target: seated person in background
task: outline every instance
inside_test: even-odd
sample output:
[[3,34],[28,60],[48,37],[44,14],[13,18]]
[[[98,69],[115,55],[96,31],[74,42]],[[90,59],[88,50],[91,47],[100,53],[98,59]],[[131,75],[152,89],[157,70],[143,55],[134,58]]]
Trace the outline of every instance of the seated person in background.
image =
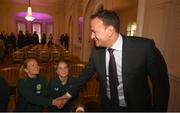
[[43,109],[45,106],[49,106],[53,105],[58,106],[60,103],[61,102],[54,99],[48,99],[46,96],[46,81],[44,77],[39,74],[40,69],[36,59],[32,58],[27,58],[29,59],[26,59],[23,65],[22,69],[23,69],[25,73],[21,75],[20,73],[20,77],[18,81],[17,79],[17,83],[18,97],[18,102],[16,106],[16,110],[14,111],[22,111],[26,112],[35,111],[43,111]]
[[8,85],[4,78],[0,77],[0,112],[6,112],[7,110],[9,99],[10,94],[9,91]]
[[[52,99],[56,98],[65,94],[69,89],[77,80],[76,78],[69,75],[69,68],[68,64],[65,60],[61,60],[58,64],[56,72],[58,76],[56,76],[49,82],[48,87],[48,97]],[[72,98],[64,105],[65,106],[60,109],[54,106],[48,107],[49,111],[53,112],[54,111],[60,111],[67,112],[72,111],[76,103],[77,99],[78,96],[77,96]]]

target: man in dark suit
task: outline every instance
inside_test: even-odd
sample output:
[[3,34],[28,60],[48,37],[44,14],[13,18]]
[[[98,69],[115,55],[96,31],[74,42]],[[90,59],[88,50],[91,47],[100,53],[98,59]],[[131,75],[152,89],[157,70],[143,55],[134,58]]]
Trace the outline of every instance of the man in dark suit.
[[[100,91],[102,103],[103,111],[165,111],[167,110],[169,94],[169,84],[167,68],[166,64],[163,57],[158,49],[157,49],[153,40],[139,37],[129,37],[123,36],[119,33],[119,29],[120,23],[119,18],[114,11],[106,10],[102,10],[91,16],[91,37],[95,42],[96,46],[93,50],[89,62],[85,68],[80,75],[78,83],[71,88],[61,99],[64,98],[63,103],[65,104],[67,100],[78,93],[78,92],[83,86],[93,73],[97,71],[100,82]],[[109,48],[112,48],[115,60],[116,70],[117,72],[113,75],[116,75],[118,80],[118,84],[116,88],[118,94],[112,94],[111,90],[113,89],[111,79],[110,79],[112,75],[109,67],[110,61],[110,55],[108,51]],[[152,94],[150,88],[148,82],[148,76],[151,82],[152,88]],[[113,98],[117,98],[114,96],[117,95],[118,102],[114,102]]]

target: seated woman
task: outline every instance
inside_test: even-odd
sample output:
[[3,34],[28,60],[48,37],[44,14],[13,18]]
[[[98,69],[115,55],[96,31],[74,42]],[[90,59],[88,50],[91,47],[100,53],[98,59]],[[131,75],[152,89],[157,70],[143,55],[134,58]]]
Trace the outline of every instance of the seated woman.
[[[77,80],[75,77],[69,76],[69,68],[68,64],[65,60],[61,60],[58,64],[56,72],[58,76],[56,76],[49,82],[48,87],[48,97],[52,99],[56,98],[65,94],[69,89]],[[57,109],[59,108],[53,106],[49,107],[49,111],[53,112],[58,111],[68,112],[73,110],[75,103],[76,105],[77,98],[78,96],[71,98],[61,109]]]
[[7,82],[6,81],[3,77],[0,77],[0,112],[7,112],[8,110],[7,111],[8,105],[10,94]]
[[36,59],[32,58],[29,58],[25,60],[23,67],[22,67],[25,73],[21,75],[20,73],[20,77],[17,81],[17,85],[18,95],[18,102],[16,106],[16,110],[14,111],[22,111],[26,112],[35,111],[43,111],[44,106],[49,106],[53,105],[57,106],[60,105],[61,102],[54,99],[48,99],[46,96],[46,81],[44,77],[39,74],[40,69]]

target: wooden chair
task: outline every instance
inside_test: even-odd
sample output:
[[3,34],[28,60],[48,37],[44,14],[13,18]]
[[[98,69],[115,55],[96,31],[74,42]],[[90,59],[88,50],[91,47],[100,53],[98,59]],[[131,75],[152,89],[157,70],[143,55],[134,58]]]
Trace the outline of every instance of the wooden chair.
[[78,77],[81,72],[85,67],[85,65],[83,64],[71,64],[70,67],[70,75],[75,76],[73,77]]
[[15,53],[14,51],[12,55],[13,57],[13,63],[20,63],[24,61],[24,52],[22,51],[15,51]]
[[2,68],[0,71],[2,77],[4,77],[4,78],[7,82],[10,87],[16,87],[16,80],[18,79],[19,75],[19,67],[4,67],[6,68]]
[[15,67],[20,68],[22,64],[15,64],[11,63],[13,64],[8,64],[8,67]]
[[61,53],[61,58],[64,59],[69,60],[70,59],[70,55],[69,51],[66,50],[65,52],[64,49]]
[[57,65],[53,64],[54,65],[50,65],[48,68],[48,72],[46,76],[47,81],[49,82],[49,80],[53,79],[51,78],[57,75],[56,73]]
[[10,107],[13,111],[14,110],[16,102],[17,102],[16,93],[16,82],[19,77],[19,68],[21,67],[16,66],[18,67],[7,67],[0,69],[0,74],[7,82],[9,89],[11,96],[10,94],[10,99],[8,105],[8,111]]
[[58,50],[54,50],[50,52],[51,56],[51,59],[53,63],[56,62],[58,62],[60,59],[60,52]]
[[33,58],[31,57],[36,58],[37,56],[36,51],[34,50],[28,50],[26,54],[26,58]]
[[48,71],[47,66],[45,65],[41,65],[39,66],[40,68],[40,74],[44,75],[45,77]]
[[38,53],[38,61],[41,63],[48,63],[49,59],[49,54],[48,50],[39,50]]
[[99,89],[99,79],[98,81],[97,77],[95,73],[90,80],[89,79],[87,83],[86,81],[86,84],[84,88],[83,88],[81,92],[82,98],[84,103],[91,102],[98,102],[96,103],[100,102]]

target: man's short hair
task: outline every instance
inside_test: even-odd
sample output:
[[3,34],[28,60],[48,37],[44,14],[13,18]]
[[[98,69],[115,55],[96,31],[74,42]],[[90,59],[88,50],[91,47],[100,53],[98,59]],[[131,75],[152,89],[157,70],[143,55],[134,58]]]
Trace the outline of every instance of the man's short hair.
[[98,18],[102,20],[104,25],[107,26],[112,25],[117,33],[119,33],[120,29],[120,21],[119,17],[115,11],[104,9],[105,10],[101,10],[97,12],[92,15],[91,14],[91,19]]

